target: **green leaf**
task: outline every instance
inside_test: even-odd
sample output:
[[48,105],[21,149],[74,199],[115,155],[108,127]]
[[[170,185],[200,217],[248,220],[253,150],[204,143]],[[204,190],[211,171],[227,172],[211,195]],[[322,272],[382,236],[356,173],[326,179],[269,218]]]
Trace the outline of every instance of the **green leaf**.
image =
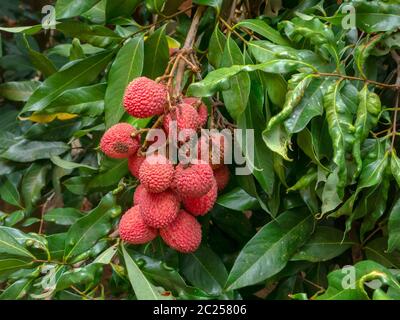
[[400,252],[400,199],[399,197],[394,205],[389,214],[388,229],[388,238],[389,236],[387,251],[390,253],[394,251],[395,250],[399,250]]
[[304,246],[300,248],[298,252],[293,256],[291,260],[304,260],[312,262],[328,261],[340,255],[351,247],[355,243],[347,239],[343,239],[344,235],[342,231],[331,227],[318,226],[311,237]]
[[32,94],[35,90],[40,84],[40,82],[35,80],[31,80],[27,81],[22,81],[8,82],[0,84],[0,96],[12,101],[27,101]]
[[290,160],[287,154],[287,147],[290,143],[290,135],[286,131],[282,124],[290,115],[294,109],[300,102],[306,89],[314,75],[310,74],[296,74],[289,80],[288,89],[285,102],[281,112],[271,118],[266,128],[262,134],[266,145],[273,151],[279,154],[286,160]]
[[87,187],[90,189],[96,189],[113,186],[117,184],[123,177],[127,175],[129,171],[128,168],[128,164],[126,159],[121,160],[111,161],[107,164],[105,168],[101,168],[102,170],[100,173],[90,179]]
[[276,44],[285,46],[289,46],[291,44],[285,38],[280,35],[280,33],[266,23],[265,21],[257,19],[247,19],[237,23],[234,27],[235,28],[240,27],[244,27],[253,31],[261,35],[268,40]]
[[250,195],[241,188],[236,188],[218,197],[217,202],[220,205],[229,209],[240,211],[250,210],[258,207],[258,200]]
[[114,18],[119,17],[130,17],[132,14],[134,10],[140,2],[139,0],[107,0],[106,3],[106,20],[109,21]]
[[359,103],[356,116],[356,120],[354,125],[355,129],[354,137],[355,135],[353,150],[353,154],[357,164],[357,173],[361,172],[362,168],[361,150],[361,146],[364,141],[368,136],[370,131],[376,126],[379,120],[379,115],[381,111],[381,103],[378,95],[374,93],[369,91],[366,84],[359,93]]
[[76,222],[81,218],[82,218],[82,214],[78,209],[72,208],[56,208],[47,212],[44,216],[44,220],[48,222],[52,222],[59,225],[72,225]]
[[193,0],[193,4],[201,5],[205,6],[209,6],[215,8],[217,12],[218,15],[220,11],[223,1],[224,0]]
[[41,111],[67,90],[80,87],[88,84],[94,81],[110,61],[114,53],[113,51],[105,51],[87,58],[73,61],[64,66],[62,69],[45,80],[35,91],[29,99],[21,112],[22,115],[32,111]]
[[392,174],[397,182],[397,183],[400,187],[400,160],[397,155],[395,149],[393,149],[391,155],[391,161],[390,166],[391,164],[391,170]]
[[364,72],[364,69],[366,65],[366,61],[369,56],[370,55],[372,50],[379,44],[384,36],[384,34],[383,33],[375,35],[371,38],[368,37],[361,40],[360,44],[357,45],[354,50],[354,56],[355,64],[357,67],[358,71],[363,78],[367,78],[367,77]]
[[400,252],[398,251],[386,252],[387,242],[388,244],[388,238],[380,237],[368,242],[363,248],[365,252],[367,259],[375,261],[380,264],[388,268],[396,269],[400,269]]
[[122,100],[126,86],[135,78],[140,76],[143,70],[144,50],[144,41],[142,35],[131,39],[120,49],[110,69],[108,77],[107,88],[105,96],[105,118],[106,126],[109,127],[120,121],[124,113],[124,109],[122,105]]
[[228,275],[224,265],[221,260],[212,250],[202,245],[196,252],[190,254],[186,254],[182,256],[181,262],[180,266],[185,277],[195,286],[202,289],[208,293],[216,295],[221,294],[224,285],[227,279]]
[[230,273],[225,287],[229,290],[236,289],[258,283],[274,275],[284,268],[286,264],[291,257],[307,240],[313,228],[313,217],[309,213],[288,211],[278,216],[276,220],[269,223],[259,230],[257,234],[247,243],[238,256]]
[[33,66],[37,69],[41,71],[46,78],[57,72],[57,70],[52,61],[47,57],[43,54],[32,49],[28,47],[28,54]]
[[65,290],[73,285],[77,286],[78,285],[90,284],[94,283],[96,278],[102,271],[103,265],[95,263],[90,264],[83,267],[74,269],[70,271],[64,272],[57,280],[56,291]]
[[57,0],[55,10],[57,19],[63,19],[70,18],[76,16],[78,16],[88,10],[100,1],[101,0],[89,0],[85,1],[77,0]]
[[24,175],[22,181],[21,193],[26,207],[31,208],[40,200],[41,196],[41,190],[45,187],[46,183],[46,175],[49,169],[49,166],[43,166],[38,163],[33,163],[27,170]]
[[25,211],[21,210],[17,210],[10,214],[5,220],[4,226],[11,227],[23,220],[25,217]]
[[218,23],[215,27],[214,31],[210,39],[208,53],[208,59],[212,66],[216,69],[221,65],[221,61],[224,51],[227,40],[225,35],[220,31]]
[[165,4],[167,0],[145,0],[146,8],[147,6],[148,10],[154,13],[161,13]]
[[344,190],[347,180],[347,168],[345,163],[346,157],[346,151],[350,150],[354,142],[354,128],[352,124],[352,120],[353,116],[349,107],[345,103],[340,93],[341,85],[341,80],[334,82],[334,84],[330,85],[324,97],[324,106],[326,113],[326,118],[328,123],[329,131],[332,140],[334,153],[333,157],[333,161],[336,165],[338,169],[337,174],[338,179],[336,188],[339,199],[342,199],[344,194]]
[[365,284],[370,281],[375,280],[379,280],[384,284],[396,289],[400,289],[400,285],[388,269],[373,261],[366,260],[360,262],[355,265],[342,270],[341,269],[331,272],[328,276],[329,285],[325,293],[317,297],[317,300],[369,300],[369,297],[365,289]]
[[70,228],[68,232],[65,244],[64,257],[64,261],[68,261],[91,248],[98,240],[109,232],[111,228],[111,216],[115,207],[115,198],[110,192],[105,196],[104,196],[98,206],[89,213],[75,222]]
[[51,156],[50,160],[56,165],[64,169],[71,170],[78,168],[85,168],[91,170],[97,170],[97,168],[85,164],[79,163],[77,163],[61,159],[59,156]]
[[71,61],[80,59],[85,58],[84,50],[83,49],[80,43],[79,39],[75,38],[72,40],[71,47],[69,53],[69,58]]
[[24,298],[24,297],[27,293],[34,280],[35,279],[21,279],[16,281],[11,285],[4,290],[0,296],[0,300],[18,300]]
[[18,242],[8,231],[7,233],[7,228],[0,226],[0,254],[5,254],[28,258],[35,259],[35,256],[27,250],[21,245]]
[[144,56],[143,75],[149,78],[154,79],[159,76],[163,75],[168,63],[169,59],[169,53],[168,42],[166,37],[165,26],[158,29],[147,38],[144,44]]
[[123,244],[121,247],[123,254],[128,275],[130,281],[133,289],[138,300],[170,300],[168,296],[163,296],[162,294],[163,290],[154,286],[145,276],[140,269],[133,259],[130,257],[125,248]]
[[42,25],[40,24],[31,26],[13,27],[0,27],[0,30],[3,31],[11,33],[21,33],[25,34],[30,35],[40,32],[42,29]]
[[12,205],[19,207],[21,207],[21,202],[20,195],[16,186],[6,177],[1,177],[0,182],[0,198]]
[[106,83],[94,84],[96,85],[87,86],[66,90],[46,107],[40,111],[35,113],[35,115],[65,113],[78,114],[82,116],[96,117],[102,114],[104,109],[104,99],[106,88]]

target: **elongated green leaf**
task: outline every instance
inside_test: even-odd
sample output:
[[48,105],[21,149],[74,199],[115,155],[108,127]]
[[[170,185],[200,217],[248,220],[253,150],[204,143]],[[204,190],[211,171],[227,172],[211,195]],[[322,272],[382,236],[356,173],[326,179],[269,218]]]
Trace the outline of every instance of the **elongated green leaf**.
[[219,26],[218,24],[217,24],[211,37],[210,40],[209,44],[208,57],[209,62],[217,69],[220,66],[223,53],[224,53],[225,46],[227,41],[226,36],[220,31]]
[[8,203],[18,207],[21,207],[21,201],[19,192],[16,186],[11,182],[9,178],[3,176],[1,180],[0,178],[0,198],[7,202]]
[[2,253],[0,256],[0,275],[3,276],[7,275],[15,271],[30,267],[33,263],[32,262],[32,257],[27,258],[27,257],[22,256],[18,255],[19,256],[4,254]]
[[235,289],[254,284],[264,280],[274,275],[284,268],[287,262],[300,246],[304,244],[310,235],[313,227],[313,218],[309,213],[288,211],[280,215],[276,220],[269,223],[262,228],[245,246],[237,258],[227,280],[226,288],[229,290]]
[[352,146],[354,142],[354,128],[352,124],[352,114],[348,107],[344,102],[340,93],[341,85],[341,80],[334,82],[334,84],[330,85],[324,98],[324,106],[326,113],[326,118],[328,123],[329,131],[333,144],[334,155],[333,156],[333,161],[336,165],[338,169],[337,176],[338,176],[337,187],[337,193],[340,199],[342,199],[344,194],[344,190],[347,180],[347,170],[345,162],[346,151],[348,151]]
[[144,47],[144,56],[143,75],[153,79],[163,74],[167,66],[169,58],[169,51],[167,37],[166,39],[165,27],[161,27],[148,37],[145,42]]
[[397,155],[395,151],[396,150],[393,150],[391,156],[391,170],[392,174],[397,182],[397,183],[400,187],[400,160]]
[[119,51],[110,69],[105,97],[105,118],[106,126],[109,127],[118,122],[124,114],[124,109],[122,105],[123,94],[128,83],[137,77],[141,75],[143,69],[144,53],[144,41],[142,36],[141,36],[130,39]]
[[400,269],[400,252],[396,250],[391,252],[390,253],[386,251],[388,239],[384,237],[380,237],[372,240],[365,244],[363,248],[367,259],[372,260],[388,268],[396,269]]
[[183,256],[181,262],[181,268],[184,275],[193,285],[204,290],[208,293],[217,295],[221,293],[223,287],[227,279],[228,275],[224,265],[220,259],[212,250],[202,245],[196,252],[189,254]]
[[46,175],[48,171],[48,166],[43,166],[38,163],[33,163],[27,170],[22,180],[22,186],[21,190],[25,205],[28,208],[32,208],[32,206],[36,204],[40,199],[41,195],[41,191],[46,184]]
[[105,51],[87,58],[70,62],[59,71],[48,78],[38,87],[29,99],[21,112],[22,115],[32,111],[41,111],[57,98],[66,90],[76,88],[93,82],[109,62],[115,52]]
[[110,222],[112,213],[115,206],[115,197],[110,193],[103,197],[99,205],[88,214],[81,218],[72,225],[68,232],[65,244],[64,256],[64,260],[68,261],[91,248],[99,239],[107,234],[111,228],[111,224]]
[[398,199],[391,210],[389,217],[388,228],[388,242],[387,251],[390,253],[394,251],[395,250],[399,250],[400,252],[400,199]]
[[134,10],[140,2],[139,0],[112,0],[114,1],[107,0],[106,3],[106,20],[109,21],[114,18],[119,17],[130,17],[132,14]]
[[34,279],[21,279],[16,281],[10,286],[5,290],[4,290],[0,296],[0,300],[18,300],[23,298],[27,293]]
[[218,14],[219,14],[223,1],[224,0],[193,0],[193,3],[196,4],[200,5],[209,6],[215,8]]
[[40,24],[38,25],[29,26],[15,27],[0,27],[0,30],[3,31],[11,33],[23,33],[29,35],[30,35],[34,34],[38,32],[42,29],[42,25]]
[[82,217],[82,213],[78,210],[74,208],[56,208],[47,212],[44,216],[44,220],[50,222],[61,225],[71,225],[73,224]]
[[46,107],[39,112],[35,113],[37,115],[46,114],[65,113],[78,114],[84,116],[94,117],[102,114],[104,107],[104,97],[106,89],[106,84],[102,83],[89,86],[85,86],[78,88],[66,90]]
[[76,0],[58,0],[56,3],[55,11],[56,13],[56,17],[59,19],[72,18],[70,17],[78,16],[86,11],[87,11],[92,7],[98,2],[101,0],[90,0],[86,1]]
[[32,94],[35,90],[40,84],[40,82],[35,80],[28,80],[30,81],[8,82],[0,84],[0,96],[12,101],[27,101]]
[[315,231],[311,237],[304,246],[300,248],[298,252],[293,256],[291,260],[304,260],[313,262],[326,261],[338,256],[348,249],[355,243],[347,239],[343,239],[343,232],[335,228],[319,226]]
[[132,287],[135,293],[138,300],[169,300],[169,296],[163,296],[162,294],[163,290],[154,286],[145,276],[135,262],[129,255],[126,250],[124,246],[121,246],[124,258],[129,280],[130,280]]
[[239,27],[244,27],[249,29],[261,35],[267,39],[268,40],[276,44],[285,46],[290,45],[289,41],[288,41],[283,37],[280,34],[280,33],[266,23],[265,21],[257,19],[249,19],[241,21],[234,26],[234,28]]
[[5,227],[0,226],[0,253],[22,257],[35,258],[33,254],[32,254],[27,250],[20,244],[17,241],[5,228]]
[[361,172],[362,168],[361,149],[361,145],[368,136],[370,131],[376,126],[379,120],[379,116],[381,109],[381,105],[380,101],[379,96],[374,93],[370,92],[366,84],[359,93],[359,97],[360,101],[357,112],[355,124],[355,139],[353,149],[353,154],[355,158],[357,165],[357,173]]
[[34,67],[42,72],[45,77],[48,77],[57,72],[57,70],[52,61],[46,56],[45,55],[30,48],[28,48],[28,53],[31,61]]
[[241,211],[253,209],[258,207],[258,200],[247,193],[242,189],[236,188],[229,192],[224,194],[217,199],[217,203],[226,208],[234,210],[239,210]]
[[90,166],[85,164],[68,161],[62,159],[58,156],[51,156],[50,160],[56,165],[60,167],[65,169],[70,170],[77,168],[84,168],[92,170],[97,170],[97,168]]

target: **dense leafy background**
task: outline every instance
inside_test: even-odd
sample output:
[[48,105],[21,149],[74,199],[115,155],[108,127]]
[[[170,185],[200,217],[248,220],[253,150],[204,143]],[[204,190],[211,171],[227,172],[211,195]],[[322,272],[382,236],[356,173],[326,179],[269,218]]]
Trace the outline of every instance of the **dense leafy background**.
[[[40,25],[44,1],[1,1],[0,174],[0,299],[310,299],[399,299],[400,239],[400,163],[396,128],[400,79],[399,39],[400,5],[398,1],[348,1],[355,7],[357,28],[343,30],[341,22],[346,17],[337,1],[305,0],[301,1],[155,0],[60,0],[55,3],[57,22],[56,30],[43,30]],[[98,151],[99,140],[105,129],[120,121],[127,121],[139,127],[147,127],[154,119],[135,119],[124,114],[121,102],[125,86],[140,74],[155,79],[163,74],[168,64],[170,50],[182,46],[198,4],[206,7],[200,22],[194,48],[201,65],[201,74],[185,73],[183,90],[186,94],[201,97],[210,107],[218,105],[219,116],[241,128],[255,128],[255,169],[253,175],[233,178],[210,215],[202,219],[203,241],[201,248],[193,254],[183,255],[168,248],[158,239],[145,246],[123,246],[114,233],[121,213],[132,205],[132,196],[137,183],[128,173],[127,161],[108,159]],[[346,275],[338,268],[354,264],[356,282],[354,288],[343,288],[340,284]],[[379,279],[382,287],[368,287],[368,281]]]

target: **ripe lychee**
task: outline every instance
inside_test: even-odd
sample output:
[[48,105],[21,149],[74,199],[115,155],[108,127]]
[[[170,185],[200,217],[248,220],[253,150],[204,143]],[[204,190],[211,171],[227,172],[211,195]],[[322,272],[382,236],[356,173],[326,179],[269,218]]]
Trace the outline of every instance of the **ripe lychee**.
[[124,93],[123,104],[128,114],[138,118],[145,118],[156,115],[161,115],[164,111],[164,107],[167,103],[167,90],[165,86],[154,81],[146,77],[139,77],[129,83]]
[[173,188],[180,194],[182,198],[187,197],[198,197],[203,195],[207,193],[211,188],[214,180],[213,172],[210,166],[206,163],[200,163],[186,165],[182,164],[177,165],[176,167],[173,184]]
[[108,157],[120,159],[121,158],[126,158],[135,153],[136,153],[140,145],[140,137],[139,135],[134,138],[131,137],[131,134],[135,132],[136,130],[133,126],[127,123],[118,123],[113,126],[106,131],[102,137],[100,143],[100,148]]
[[179,201],[172,191],[168,190],[158,193],[153,193],[149,192],[145,189],[141,196],[141,201],[139,205],[141,214],[146,224],[152,227],[157,228],[161,228],[165,227],[171,223],[176,217],[179,210],[180,205]]
[[160,235],[167,245],[176,250],[183,253],[190,253],[196,251],[199,246],[201,242],[202,235],[201,226],[198,221],[184,210],[180,210],[176,219],[168,226],[166,228],[160,229]]
[[228,167],[225,165],[224,165],[219,168],[214,170],[214,176],[217,184],[218,190],[219,191],[223,190],[227,185],[229,181],[230,176],[230,172]]
[[134,155],[129,156],[128,161],[128,166],[129,170],[134,177],[139,178],[139,170],[144,160],[146,159],[145,156],[139,155],[136,153],[132,154]]
[[136,205],[140,204],[143,194],[146,190],[145,191],[145,187],[141,184],[137,186],[135,190],[133,200],[133,204]]
[[192,134],[194,134],[199,125],[198,120],[198,115],[196,109],[192,106],[188,104],[184,103],[180,104],[173,110],[167,115],[165,117],[163,121],[163,126],[167,135],[171,127],[172,121],[176,121],[176,128],[178,135],[182,131],[184,131],[183,136],[183,140],[187,140]]
[[208,193],[200,197],[198,197],[184,198],[182,201],[184,206],[186,210],[195,216],[200,216],[204,215],[210,211],[213,207],[216,201],[217,197],[218,189],[216,181],[214,179],[212,187]]
[[192,105],[192,106],[197,107],[198,119],[198,123],[199,127],[203,127],[206,125],[208,118],[208,111],[207,107],[201,100],[201,99],[193,97],[185,97],[183,100],[184,103]]
[[134,244],[141,244],[146,243],[152,240],[156,237],[158,233],[156,229],[150,227],[145,224],[139,210],[139,206],[134,206],[125,213],[122,217],[119,224],[119,234],[121,239],[129,243]]
[[164,191],[169,188],[172,182],[174,175],[174,168],[172,164],[165,156],[161,155],[154,154],[147,157],[143,162],[140,168],[139,173],[139,180],[149,192],[158,193]]

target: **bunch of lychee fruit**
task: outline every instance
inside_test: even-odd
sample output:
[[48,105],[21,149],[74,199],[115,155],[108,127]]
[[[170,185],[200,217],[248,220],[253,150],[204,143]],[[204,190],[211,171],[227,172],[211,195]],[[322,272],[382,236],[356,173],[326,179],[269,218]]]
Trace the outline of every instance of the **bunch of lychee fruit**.
[[[192,163],[182,163],[174,164],[165,154],[159,153],[145,154],[141,148],[141,136],[137,129],[128,123],[119,123],[108,129],[103,136],[100,143],[101,150],[108,156],[112,158],[128,158],[128,164],[131,174],[141,182],[134,192],[133,207],[126,211],[119,222],[119,234],[121,239],[128,243],[135,244],[142,244],[153,240],[159,234],[166,244],[179,252],[188,253],[196,251],[201,242],[202,236],[201,226],[196,217],[206,215],[213,207],[217,198],[217,193],[225,187],[229,180],[229,168],[222,163],[212,164],[208,161],[197,160]],[[124,95],[123,104],[127,113],[136,118],[147,118],[153,116],[163,116],[162,126],[167,135],[173,119],[178,131],[198,132],[208,123],[208,108],[200,99],[188,97],[181,99],[172,110],[166,106],[170,105],[168,98],[168,90],[165,85],[144,77],[139,77],[131,82],[127,87]],[[210,145],[216,139],[222,139],[222,135],[214,135],[207,138],[203,136],[198,140],[199,159],[204,159],[200,154],[211,150]],[[224,151],[220,146],[221,158],[222,160]],[[212,156],[207,154],[207,160]]]

